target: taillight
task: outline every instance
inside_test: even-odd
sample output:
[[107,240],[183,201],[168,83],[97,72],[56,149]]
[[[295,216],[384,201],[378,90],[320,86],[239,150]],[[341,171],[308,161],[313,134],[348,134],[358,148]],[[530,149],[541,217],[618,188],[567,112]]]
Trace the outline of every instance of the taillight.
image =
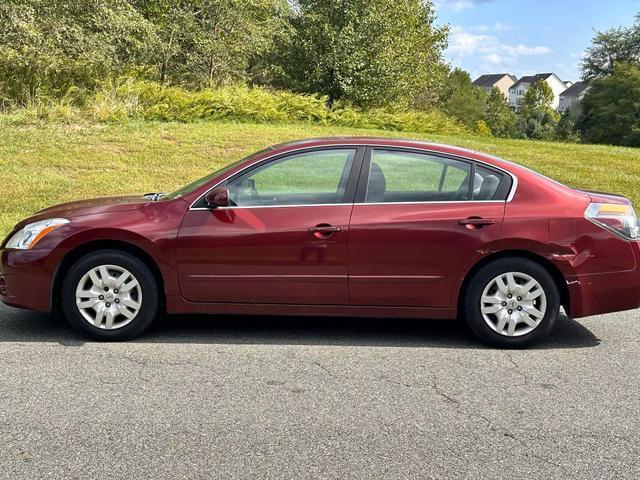
[[636,240],[640,239],[640,226],[635,212],[632,205],[600,203],[591,203],[585,213],[585,217],[592,222],[628,240]]

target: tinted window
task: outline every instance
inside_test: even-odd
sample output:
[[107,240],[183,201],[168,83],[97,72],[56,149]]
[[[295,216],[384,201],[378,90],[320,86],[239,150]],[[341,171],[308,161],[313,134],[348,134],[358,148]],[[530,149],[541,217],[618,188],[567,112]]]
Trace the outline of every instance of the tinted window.
[[505,200],[511,183],[507,176],[494,170],[477,165],[475,170],[473,192],[473,200]]
[[252,170],[246,174],[232,180],[227,185],[232,203],[237,206],[300,205],[342,203],[348,178],[356,151],[355,149],[337,149],[302,153],[289,156],[273,161]]
[[469,199],[469,182],[471,167],[470,163],[426,154],[386,150],[373,150],[372,155],[365,202],[369,203],[388,202],[460,201]]

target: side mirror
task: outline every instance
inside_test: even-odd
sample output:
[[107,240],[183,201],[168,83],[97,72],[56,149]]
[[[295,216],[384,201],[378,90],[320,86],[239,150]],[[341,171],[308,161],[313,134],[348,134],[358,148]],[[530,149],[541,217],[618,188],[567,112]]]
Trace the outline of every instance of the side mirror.
[[214,208],[225,207],[229,206],[229,192],[227,188],[223,187],[218,187],[208,192],[205,197],[205,201],[208,206]]

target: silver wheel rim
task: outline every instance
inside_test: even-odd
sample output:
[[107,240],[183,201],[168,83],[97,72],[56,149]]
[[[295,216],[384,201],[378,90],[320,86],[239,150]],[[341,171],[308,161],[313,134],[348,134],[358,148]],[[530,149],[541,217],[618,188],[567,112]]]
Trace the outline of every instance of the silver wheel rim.
[[481,312],[484,320],[489,327],[498,334],[510,337],[516,337],[525,335],[536,329],[543,320],[547,307],[547,300],[544,290],[538,281],[529,275],[519,272],[508,272],[499,275],[489,282],[482,294],[480,305]]
[[138,281],[133,274],[123,267],[115,265],[102,265],[93,268],[84,275],[78,283],[76,290],[76,304],[80,313],[87,322],[93,326],[105,330],[113,330],[121,328],[132,322],[140,311],[142,304],[142,290]]

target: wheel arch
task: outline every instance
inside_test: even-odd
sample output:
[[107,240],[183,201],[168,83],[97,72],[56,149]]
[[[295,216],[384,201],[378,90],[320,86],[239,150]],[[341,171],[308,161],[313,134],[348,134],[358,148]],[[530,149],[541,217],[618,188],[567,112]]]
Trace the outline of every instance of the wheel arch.
[[56,311],[60,306],[59,301],[64,277],[71,267],[77,260],[90,253],[100,250],[116,250],[125,252],[134,256],[143,262],[151,271],[158,286],[158,293],[160,297],[160,306],[163,310],[166,305],[166,291],[164,277],[159,267],[153,257],[140,247],[129,242],[121,240],[94,240],[78,245],[72,249],[63,257],[55,271],[50,291],[50,305],[51,311]]
[[558,289],[560,296],[560,302],[568,316],[571,314],[571,298],[568,286],[565,277],[558,267],[549,260],[543,256],[529,251],[523,250],[511,249],[492,253],[483,258],[473,265],[464,278],[458,293],[457,306],[458,314],[463,311],[462,306],[467,290],[472,279],[480,269],[496,260],[503,258],[524,258],[533,261],[537,263],[547,270],[554,280]]

